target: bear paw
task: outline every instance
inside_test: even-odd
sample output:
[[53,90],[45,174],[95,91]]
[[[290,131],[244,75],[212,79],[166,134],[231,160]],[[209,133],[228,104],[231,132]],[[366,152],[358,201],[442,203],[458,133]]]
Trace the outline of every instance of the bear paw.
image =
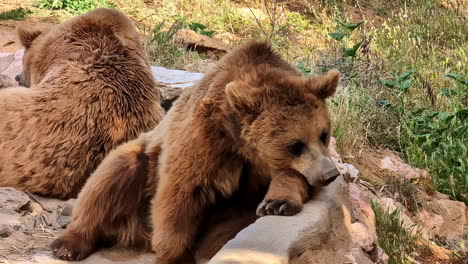
[[53,241],[50,247],[56,257],[63,260],[74,261],[79,261],[84,259],[96,250],[95,246],[90,242],[86,240],[80,236],[74,233],[68,233]]
[[291,216],[296,214],[301,211],[303,206],[301,202],[292,200],[278,200],[268,199],[261,202],[257,208],[256,214],[259,216],[272,215]]

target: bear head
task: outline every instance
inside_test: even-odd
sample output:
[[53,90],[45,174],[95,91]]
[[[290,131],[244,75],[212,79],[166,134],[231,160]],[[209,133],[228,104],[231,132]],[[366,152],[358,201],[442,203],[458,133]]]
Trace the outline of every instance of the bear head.
[[335,94],[340,75],[338,71],[333,70],[323,75],[308,78],[265,65],[258,65],[249,69],[248,67],[234,80],[226,85],[225,90],[229,108],[236,117],[239,123],[239,137],[244,143],[247,152],[251,152],[262,164],[266,164],[272,175],[283,170],[303,175],[312,186],[324,186],[334,180],[338,174],[330,178],[324,178],[324,174],[335,166],[328,156],[328,147],[331,131],[331,124],[325,100]]
[[[23,86],[28,87],[40,82],[50,73],[57,75],[61,74],[60,64],[68,66],[76,61],[80,64],[77,68],[85,69],[94,64],[102,63],[106,57],[109,62],[109,54],[117,54],[124,57],[129,50],[138,53],[141,48],[140,36],[135,29],[133,22],[127,17],[116,10],[104,8],[99,8],[58,25],[35,25],[25,22],[18,23],[16,30],[17,37],[25,50],[23,58],[23,72],[15,78]],[[147,64],[143,54],[138,54],[141,58],[142,63]]]

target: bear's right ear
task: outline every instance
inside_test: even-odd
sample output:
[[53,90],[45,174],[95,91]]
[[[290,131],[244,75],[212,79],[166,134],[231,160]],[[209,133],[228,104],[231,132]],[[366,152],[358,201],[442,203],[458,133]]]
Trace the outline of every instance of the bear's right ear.
[[309,77],[307,83],[308,90],[323,100],[332,96],[335,94],[340,78],[340,73],[336,70],[331,70],[325,74],[317,76]]
[[44,27],[40,27],[36,26],[26,23],[20,22],[16,27],[16,33],[19,40],[22,45],[26,48],[30,48],[32,44],[32,43],[39,35],[43,33],[44,29]]
[[237,110],[248,109],[252,111],[255,104],[254,101],[255,97],[253,89],[247,85],[240,83],[232,81],[225,86],[225,91],[227,100],[230,106]]

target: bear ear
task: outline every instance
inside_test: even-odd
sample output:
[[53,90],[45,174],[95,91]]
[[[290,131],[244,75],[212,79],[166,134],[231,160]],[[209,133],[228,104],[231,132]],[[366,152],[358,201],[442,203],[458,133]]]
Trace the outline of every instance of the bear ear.
[[309,77],[307,81],[307,85],[308,90],[318,97],[323,100],[330,97],[334,95],[339,82],[340,77],[340,73],[336,70],[332,70],[324,74],[317,76]]
[[20,22],[16,27],[16,33],[19,40],[22,45],[26,48],[30,48],[32,44],[32,43],[38,36],[44,32],[44,27],[35,26],[27,23]]
[[238,110],[241,110],[241,108],[248,108],[253,111],[254,102],[255,96],[252,88],[244,84],[237,82],[233,82],[228,83],[225,87],[225,91],[227,100],[230,106]]

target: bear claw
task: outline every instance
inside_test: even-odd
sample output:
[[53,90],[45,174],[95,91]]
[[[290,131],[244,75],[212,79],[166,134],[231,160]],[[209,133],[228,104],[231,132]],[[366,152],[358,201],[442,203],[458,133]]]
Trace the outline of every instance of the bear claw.
[[273,215],[289,216],[294,215],[301,211],[303,205],[299,202],[290,200],[273,200],[269,199],[261,202],[257,208],[257,212],[256,212],[258,216]]
[[53,241],[50,247],[53,253],[58,259],[70,261],[79,261],[84,259],[94,252],[95,250],[91,243],[90,243],[79,236],[75,234],[67,234]]

